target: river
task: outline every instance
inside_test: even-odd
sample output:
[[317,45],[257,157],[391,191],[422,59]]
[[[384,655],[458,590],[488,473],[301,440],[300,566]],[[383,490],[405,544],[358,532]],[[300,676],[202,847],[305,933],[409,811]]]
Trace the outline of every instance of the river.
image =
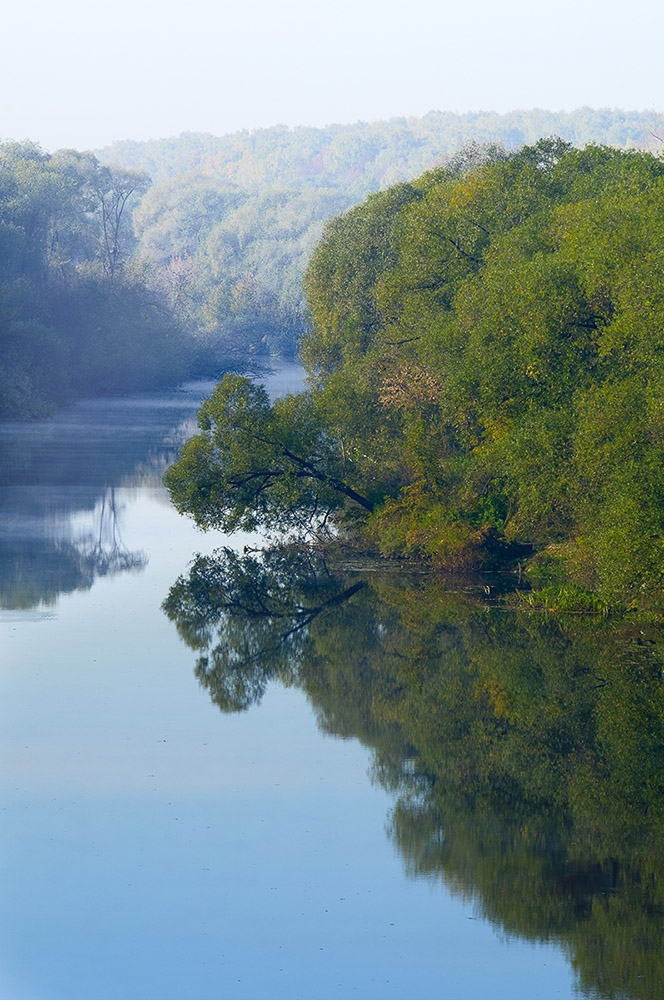
[[[172,509],[159,477],[194,427],[195,410],[212,385],[198,382],[173,391],[76,404],[47,421],[0,425],[0,693],[2,713],[0,791],[0,997],[4,1000],[345,1000],[450,1000],[594,997],[653,998],[662,996],[661,817],[661,674],[656,639],[641,629],[646,658],[635,665],[643,686],[635,690],[623,683],[626,671],[602,637],[487,610],[482,600],[431,581],[289,562],[291,555],[260,558],[258,536],[203,534]],[[293,628],[201,609],[192,573],[241,589],[259,576],[292,615]],[[273,395],[298,386],[299,369],[282,365],[267,378]],[[632,725],[646,714],[648,738]]]

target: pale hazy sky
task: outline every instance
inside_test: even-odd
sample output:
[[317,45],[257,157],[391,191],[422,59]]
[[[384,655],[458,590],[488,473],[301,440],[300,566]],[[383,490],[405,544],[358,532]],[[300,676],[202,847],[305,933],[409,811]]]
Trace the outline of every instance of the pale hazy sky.
[[664,1],[634,0],[628,4],[614,0],[562,0],[546,4],[523,0],[321,0],[317,3],[303,0],[112,0],[15,0],[3,9],[0,64],[0,139],[34,139],[50,150],[63,146],[94,148],[120,138],[158,138],[190,130],[216,133],[273,125],[323,124],[423,114],[430,110],[510,110],[536,107],[560,110],[583,106],[664,111]]

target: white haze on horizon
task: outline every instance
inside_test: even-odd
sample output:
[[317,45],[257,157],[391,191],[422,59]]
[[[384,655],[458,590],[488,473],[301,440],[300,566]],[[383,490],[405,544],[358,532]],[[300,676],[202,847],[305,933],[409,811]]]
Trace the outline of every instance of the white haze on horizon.
[[3,11],[3,55],[0,66],[0,139],[33,139],[49,150],[61,147],[98,148],[118,139],[149,139],[198,130],[218,134],[279,124],[312,126],[424,114],[429,110],[502,112],[539,107],[559,112],[583,106],[664,111],[664,80],[660,60],[664,31],[664,5],[658,0],[635,0],[628,6],[615,0],[561,0],[556,5],[536,6],[525,0],[478,0],[473,5],[431,0],[320,0],[317,5],[305,0],[191,0],[186,5],[170,0],[118,0],[111,6],[92,0],[26,0]]

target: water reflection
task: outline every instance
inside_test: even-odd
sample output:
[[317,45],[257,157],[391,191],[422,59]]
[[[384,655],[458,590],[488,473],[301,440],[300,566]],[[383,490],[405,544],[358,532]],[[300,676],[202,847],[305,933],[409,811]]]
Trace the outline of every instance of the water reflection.
[[142,551],[130,551],[123,541],[120,524],[123,507],[118,491],[112,488],[107,490],[91,512],[72,512],[68,517],[58,512],[49,519],[22,517],[19,531],[8,532],[0,544],[0,609],[27,610],[38,605],[53,606],[61,594],[91,588],[96,578],[131,571],[141,571],[148,560]]
[[260,557],[246,554],[242,556],[229,548],[220,549],[215,555],[197,557],[186,579],[182,578],[175,584],[164,604],[164,609],[187,644],[200,653],[194,670],[200,683],[209,690],[212,700],[224,711],[244,711],[262,698],[270,679],[277,677],[284,683],[292,683],[296,675],[292,668],[305,657],[313,623],[323,613],[341,606],[366,585],[360,580],[345,586],[329,570],[322,558],[297,547],[267,550]]
[[[134,490],[149,487],[169,502],[161,483],[163,472],[176,459],[180,446],[196,431],[196,413],[203,399],[213,391],[214,381],[201,379],[174,389],[125,397],[82,401],[41,422],[0,422],[0,608],[27,609],[43,604],[53,606],[60,594],[91,587],[96,577],[144,568],[146,558],[140,551],[129,552],[120,540],[121,514],[119,498],[129,504]],[[253,373],[266,379],[271,397],[299,388],[303,373],[297,365],[285,364]]]
[[196,408],[213,383],[191,383],[178,390],[120,399],[85,401],[46,421],[0,424],[0,609],[24,609],[55,604],[60,594],[90,588],[97,577],[143,569],[147,558],[141,551],[130,551],[122,541],[122,513],[138,487],[161,488],[161,475],[174,459],[181,444],[194,432]]
[[560,621],[486,607],[482,597],[451,592],[440,582],[332,569],[320,556],[284,549],[242,557],[225,550],[197,562],[172,588],[164,606],[183,639],[196,651],[196,675],[220,708],[237,712],[258,701],[272,678],[305,690],[325,730],[361,741],[372,748],[374,778],[396,796],[388,831],[411,877],[442,881],[454,892],[473,899],[481,912],[508,935],[558,944],[568,956],[585,996],[647,1000],[660,996],[664,975],[664,726],[663,643],[658,627],[575,617]]

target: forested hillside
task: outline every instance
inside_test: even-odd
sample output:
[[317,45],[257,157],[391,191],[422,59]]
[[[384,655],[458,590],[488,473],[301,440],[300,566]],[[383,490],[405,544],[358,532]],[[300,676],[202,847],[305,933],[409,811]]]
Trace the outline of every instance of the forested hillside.
[[453,173],[554,130],[577,144],[594,139],[621,146],[661,146],[664,128],[661,114],[582,109],[566,115],[540,111],[516,112],[509,115],[433,113],[417,118],[314,129],[280,127],[219,137],[194,134],[146,143],[119,143],[95,155],[64,149],[48,155],[32,142],[0,144],[0,326],[4,359],[0,371],[0,416],[28,416],[77,396],[127,390],[172,381],[196,370],[210,372],[272,355],[293,356],[308,327],[302,276],[327,220],[351,208],[368,194],[441,164]]
[[187,133],[175,138],[143,142],[120,142],[99,152],[101,161],[147,172],[155,183],[134,213],[134,222],[147,280],[168,301],[178,322],[223,352],[293,354],[306,327],[301,279],[312,249],[321,236],[324,221],[361,201],[369,194],[432,168],[496,143],[510,150],[553,133],[578,146],[593,141],[621,147],[658,147],[664,134],[664,118],[661,114],[583,108],[567,114],[533,110],[500,115],[432,112],[423,117],[315,128],[282,126],[221,136]]
[[262,391],[241,378],[227,376],[200,414],[201,433],[188,444],[166,479],[176,503],[204,526],[300,528],[333,519],[385,554],[412,557],[455,567],[492,563],[518,550],[545,579],[566,580],[608,603],[642,607],[662,603],[664,574],[664,162],[653,155],[592,146],[580,151],[558,140],[543,140],[512,155],[496,152],[475,168],[442,167],[379,194],[329,224],[308,268],[305,282],[312,324],[301,350],[311,381],[310,391],[270,405]]
[[253,193],[225,186],[212,176],[186,174],[157,185],[148,192],[135,212],[134,223],[147,281],[167,301],[177,322],[223,355],[244,357],[271,354],[293,356],[306,327],[301,278],[311,253],[322,234],[325,220],[349,207],[349,197],[333,189],[289,190],[269,187]]
[[581,107],[567,113],[533,109],[500,114],[492,112],[464,113],[432,111],[424,116],[330,125],[324,128],[301,126],[290,129],[284,125],[217,136],[206,133],[184,133],[179,136],[141,142],[130,140],[120,141],[97,152],[99,160],[148,173],[155,183],[197,170],[248,192],[275,186],[283,188],[336,188],[353,195],[356,201],[399,180],[412,178],[470,143],[500,143],[510,150],[554,133],[577,147],[593,142],[615,146],[643,148],[657,145],[657,134],[664,139],[664,115],[660,112]]
[[66,150],[48,156],[35,143],[0,144],[0,418],[40,415],[54,405],[77,397],[155,385],[181,377],[186,369],[187,349],[166,302],[144,284],[132,254],[135,244],[131,223],[132,204],[148,186],[148,177],[135,171],[102,166],[92,154]]

